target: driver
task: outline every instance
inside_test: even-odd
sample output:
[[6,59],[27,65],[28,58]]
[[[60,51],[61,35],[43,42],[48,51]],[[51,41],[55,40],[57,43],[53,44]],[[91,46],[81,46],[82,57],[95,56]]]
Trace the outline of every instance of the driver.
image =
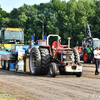
[[[57,49],[57,41],[54,41],[52,44],[53,56],[53,58],[55,58],[55,54]],[[61,47],[61,37],[58,37],[58,48]]]

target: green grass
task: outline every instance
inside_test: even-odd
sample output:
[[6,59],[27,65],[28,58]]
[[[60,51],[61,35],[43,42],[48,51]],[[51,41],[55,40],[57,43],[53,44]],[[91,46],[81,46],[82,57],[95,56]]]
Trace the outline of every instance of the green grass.
[[[17,97],[14,97],[13,95],[3,92],[5,91],[0,91],[0,100],[21,100]],[[3,98],[3,96],[4,96],[4,97]],[[6,96],[6,97],[5,98],[5,96]]]

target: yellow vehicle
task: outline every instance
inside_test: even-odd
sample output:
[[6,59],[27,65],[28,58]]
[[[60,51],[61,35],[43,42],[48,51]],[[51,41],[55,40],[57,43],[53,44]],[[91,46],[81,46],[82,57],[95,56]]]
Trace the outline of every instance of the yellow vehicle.
[[24,29],[20,28],[1,28],[0,35],[0,47],[1,49],[5,49],[6,51],[10,51],[11,49],[11,45],[15,44],[13,45],[17,44],[18,45],[24,45]]

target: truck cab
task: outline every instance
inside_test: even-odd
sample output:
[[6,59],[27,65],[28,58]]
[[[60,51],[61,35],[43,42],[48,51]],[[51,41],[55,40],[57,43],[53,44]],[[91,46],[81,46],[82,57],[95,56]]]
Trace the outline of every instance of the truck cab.
[[24,29],[20,28],[1,28],[0,35],[0,47],[1,49],[5,49],[6,51],[10,51],[11,49],[11,45],[16,45],[14,44],[20,45],[24,45]]

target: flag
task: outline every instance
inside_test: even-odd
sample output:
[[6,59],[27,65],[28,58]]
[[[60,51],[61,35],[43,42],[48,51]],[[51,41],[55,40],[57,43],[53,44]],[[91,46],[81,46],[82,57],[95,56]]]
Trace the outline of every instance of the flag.
[[47,40],[45,35],[43,35],[43,40]]
[[34,46],[34,37],[35,36],[31,35],[32,39],[32,43]]

